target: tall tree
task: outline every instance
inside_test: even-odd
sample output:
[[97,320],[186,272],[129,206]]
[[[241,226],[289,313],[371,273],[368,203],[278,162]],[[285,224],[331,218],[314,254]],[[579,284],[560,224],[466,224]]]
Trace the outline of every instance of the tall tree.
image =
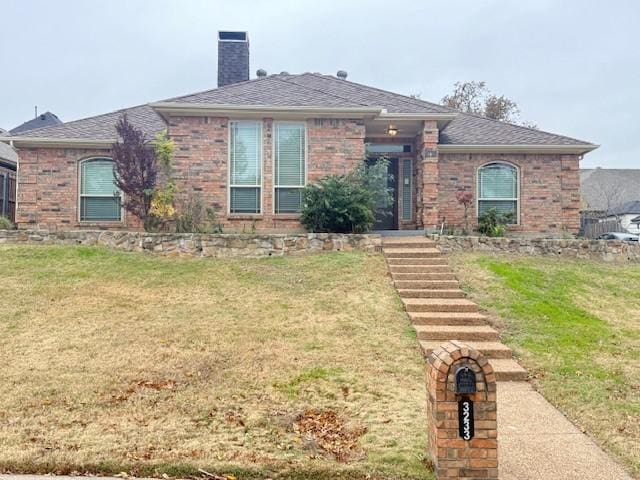
[[144,133],[129,122],[127,116],[123,115],[119,120],[116,126],[119,139],[112,147],[112,157],[115,164],[116,184],[124,195],[124,205],[125,209],[143,221],[146,230],[151,219],[150,211],[158,174],[154,149],[150,146]]
[[530,122],[523,122],[520,118],[520,111],[516,102],[502,95],[498,96],[491,92],[484,81],[469,81],[467,82],[456,82],[452,93],[443,97],[441,101],[443,105],[465,112],[480,115],[484,117],[516,124],[520,124],[532,128],[537,128],[536,125]]

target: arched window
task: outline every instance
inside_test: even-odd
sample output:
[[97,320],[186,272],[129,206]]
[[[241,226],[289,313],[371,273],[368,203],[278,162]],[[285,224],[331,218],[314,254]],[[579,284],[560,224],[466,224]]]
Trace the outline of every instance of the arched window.
[[122,212],[120,192],[115,183],[115,175],[114,162],[107,158],[94,158],[85,160],[80,163],[80,221],[100,222],[105,221],[120,221]]
[[518,170],[514,165],[501,162],[494,162],[482,166],[478,170],[477,180],[478,216],[482,215],[492,208],[496,209],[500,213],[505,214],[512,213],[512,218],[511,223],[518,223],[518,209],[519,193]]

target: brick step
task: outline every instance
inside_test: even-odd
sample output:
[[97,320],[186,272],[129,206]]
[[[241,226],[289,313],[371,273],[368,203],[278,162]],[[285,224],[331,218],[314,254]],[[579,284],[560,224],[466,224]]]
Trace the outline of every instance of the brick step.
[[459,289],[398,289],[398,293],[401,298],[464,298],[464,292]]
[[496,379],[499,381],[526,381],[528,377],[527,371],[513,359],[506,359],[490,358],[489,361],[496,375]]
[[453,273],[441,273],[437,272],[433,273],[393,273],[392,271],[391,275],[394,280],[455,280],[456,278]]
[[454,273],[448,265],[389,265],[389,269],[391,273]]
[[401,298],[407,312],[478,312],[478,305],[467,299],[462,298]]
[[397,289],[455,289],[459,287],[459,284],[457,280],[394,280],[394,284]]
[[417,334],[418,340],[435,341],[442,341],[455,340],[466,341],[470,340],[479,341],[499,341],[498,332],[492,328],[485,325],[471,326],[463,325],[459,326],[443,325],[414,325]]
[[387,258],[387,262],[389,266],[404,265],[444,265],[448,266],[447,260],[443,258],[431,257],[426,258]]
[[383,248],[384,255],[388,258],[429,258],[440,257],[441,254],[440,251],[434,248]]
[[479,313],[471,312],[407,312],[414,325],[438,325],[453,326],[476,325],[486,326],[486,316]]
[[[465,344],[474,349],[477,350],[487,357],[497,359],[512,359],[512,352],[510,348],[499,342],[466,341]],[[420,344],[425,355],[429,355],[433,350],[439,347],[446,342],[438,341],[420,341]]]
[[383,238],[382,242],[383,248],[391,247],[392,248],[435,248],[435,241],[422,237],[405,237],[403,238]]

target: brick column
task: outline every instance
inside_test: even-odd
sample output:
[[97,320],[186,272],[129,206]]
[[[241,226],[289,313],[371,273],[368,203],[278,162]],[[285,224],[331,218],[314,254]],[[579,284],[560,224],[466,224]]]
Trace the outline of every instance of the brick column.
[[[457,341],[452,341],[434,350],[428,358],[427,387],[427,405],[429,452],[437,479],[480,480],[498,480],[497,435],[496,378],[491,366],[481,353]],[[466,367],[472,372],[471,385],[475,376],[475,393],[458,394],[456,378],[458,372]],[[466,422],[473,422],[472,426]]]
[[561,179],[560,177],[562,220],[562,228],[566,233],[577,234],[580,228],[580,204],[581,200],[580,193],[579,160],[578,155],[561,155],[560,159],[561,163]]
[[438,160],[438,139],[439,135],[436,121],[424,121],[422,129],[418,136],[417,142],[418,162],[420,162],[421,182],[421,189],[422,191],[420,196],[422,207],[421,217],[422,225],[425,229],[435,229],[440,221],[438,205],[439,171]]

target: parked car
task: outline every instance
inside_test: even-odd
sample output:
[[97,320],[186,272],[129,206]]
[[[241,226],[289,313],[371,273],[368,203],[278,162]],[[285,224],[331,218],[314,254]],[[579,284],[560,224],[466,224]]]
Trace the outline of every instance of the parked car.
[[639,235],[632,234],[619,232],[608,232],[599,236],[598,239],[603,240],[618,240],[623,241],[638,242],[640,238]]

